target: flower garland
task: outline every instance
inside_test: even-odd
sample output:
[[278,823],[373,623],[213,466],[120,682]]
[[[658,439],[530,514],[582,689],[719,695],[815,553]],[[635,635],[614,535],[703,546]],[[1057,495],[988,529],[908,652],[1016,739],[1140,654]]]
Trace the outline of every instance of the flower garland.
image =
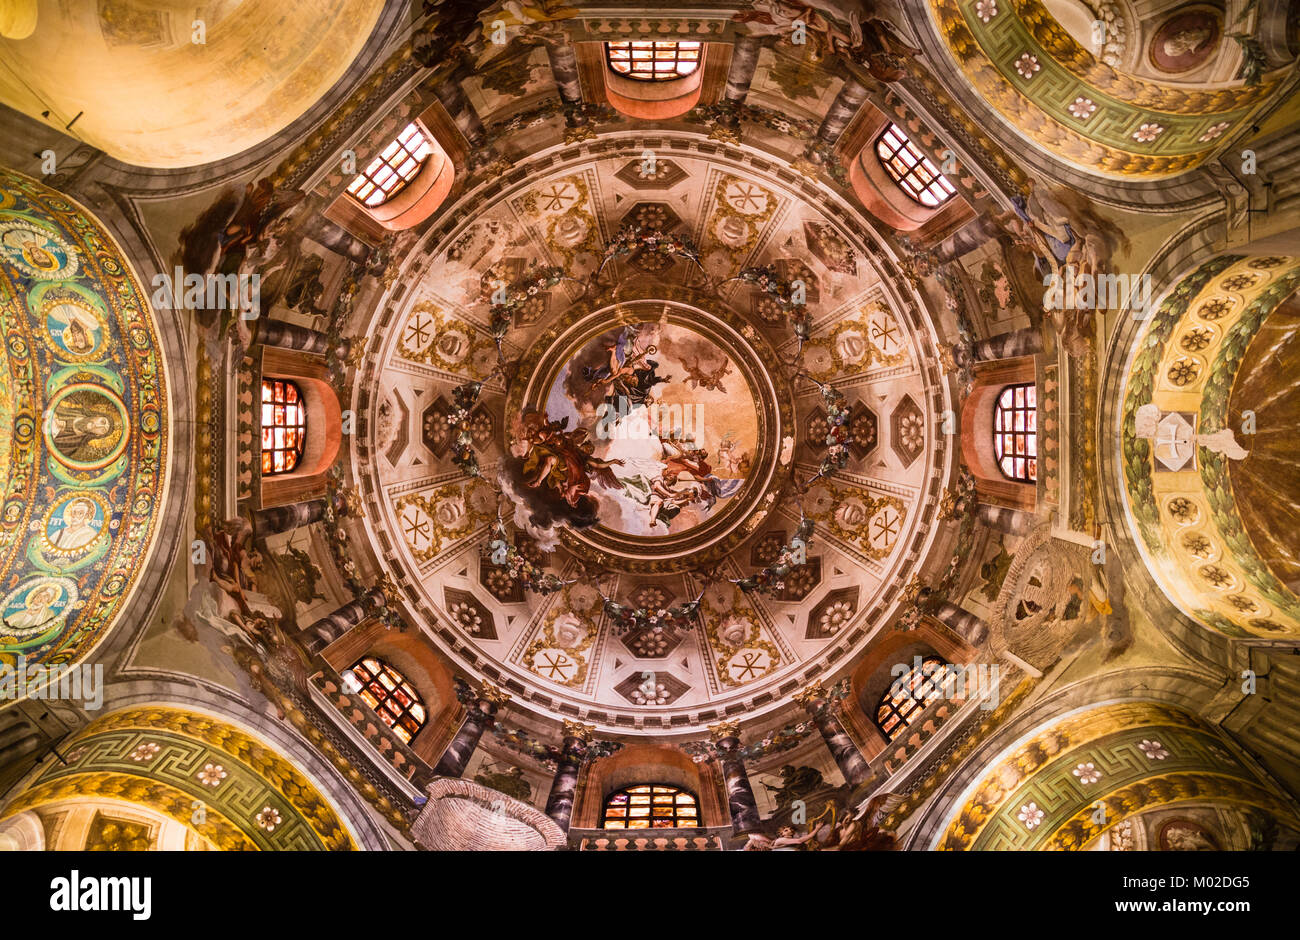
[[795,335],[801,344],[811,336],[812,316],[805,303],[795,300],[795,289],[792,281],[781,276],[773,264],[742,269],[738,274],[724,280],[718,285],[719,289],[729,281],[738,280],[755,286],[772,298],[791,318],[791,322]]
[[484,382],[472,381],[455,387],[452,393],[455,409],[447,415],[447,421],[450,426],[453,437],[452,444],[453,448],[451,458],[453,463],[471,478],[479,478],[481,474],[477,458],[472,445],[473,437],[470,428],[471,412],[481,393]]
[[817,385],[826,405],[828,430],[825,440],[827,451],[822,459],[817,472],[805,485],[810,485],[822,477],[847,466],[849,459],[849,442],[852,436],[849,428],[850,412],[846,396],[836,388],[820,382],[802,373]]
[[815,524],[812,519],[801,517],[801,521],[790,541],[782,546],[775,561],[755,574],[745,578],[728,580],[747,594],[755,592],[769,596],[784,589],[784,578],[794,565],[806,563],[806,550],[814,531]]
[[[322,520],[327,536],[327,540],[337,568],[345,583],[356,599],[361,599],[372,591],[373,587],[362,580],[350,549],[350,536],[340,523],[344,516],[361,514],[355,507],[355,491],[344,486],[342,465],[336,464],[326,473],[326,485],[327,489]],[[385,605],[377,609],[373,615],[388,627],[405,631],[406,625],[392,605]]]
[[543,595],[557,592],[577,580],[564,580],[526,558],[517,546],[507,541],[504,523],[499,516],[493,531],[494,539],[480,549],[481,556],[491,563],[504,569],[512,580],[520,581],[525,589]]
[[614,635],[620,636],[630,631],[648,628],[660,630],[668,629],[689,630],[696,626],[695,619],[701,605],[703,591],[696,599],[685,604],[652,610],[645,607],[636,608],[619,603],[601,593],[603,611],[609,619]]
[[513,325],[516,314],[541,291],[551,289],[565,280],[575,280],[567,275],[561,266],[533,267],[515,282],[505,288],[505,298],[500,300],[495,298],[498,289],[489,290],[486,284],[483,290],[483,299],[489,303],[491,312],[490,331],[500,356],[501,344]]
[[600,264],[592,276],[591,283],[595,283],[606,265],[616,258],[624,257],[638,250],[673,257],[681,257],[697,266],[701,266],[698,249],[687,239],[652,228],[636,227],[625,227],[618,232],[605,247]]
[[[839,701],[847,697],[850,691],[850,681],[845,677],[825,692],[825,702],[819,708],[816,715],[804,720],[786,725],[768,732],[759,741],[737,748],[742,760],[753,761],[791,750],[816,729],[816,718]],[[679,746],[696,763],[701,763],[717,757],[716,745],[712,740],[685,742]]]

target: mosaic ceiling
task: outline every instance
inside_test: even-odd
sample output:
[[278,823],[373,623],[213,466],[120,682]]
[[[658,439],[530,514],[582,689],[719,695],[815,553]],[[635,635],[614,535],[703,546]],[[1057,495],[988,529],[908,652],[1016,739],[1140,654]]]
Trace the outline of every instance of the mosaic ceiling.
[[[891,609],[929,542],[928,518],[946,462],[935,415],[947,409],[927,320],[916,313],[915,296],[883,278],[867,259],[880,248],[839,203],[764,164],[682,139],[647,166],[645,141],[631,138],[561,160],[541,159],[501,193],[468,195],[456,227],[428,233],[381,305],[371,332],[387,338],[366,373],[368,442],[377,458],[356,465],[371,507],[366,521],[389,573],[412,589],[414,621],[430,624],[433,639],[468,670],[520,682],[543,709],[577,709],[587,721],[653,729],[696,725],[730,702],[761,710],[777,687],[864,644]],[[505,573],[516,557],[552,577],[549,591],[531,591]],[[822,477],[832,434],[839,434],[845,463],[832,480]],[[785,288],[769,290],[752,275],[760,267]],[[779,291],[797,285],[803,305],[785,303]],[[792,549],[807,559],[773,573]]]
[[0,500],[0,663],[11,665],[22,655],[28,663],[65,664],[85,660],[117,619],[149,557],[166,488],[168,433],[164,366],[148,301],[112,240],[85,212],[62,196],[22,176],[4,171],[0,176],[0,322],[6,339],[0,358],[9,393],[0,398]]

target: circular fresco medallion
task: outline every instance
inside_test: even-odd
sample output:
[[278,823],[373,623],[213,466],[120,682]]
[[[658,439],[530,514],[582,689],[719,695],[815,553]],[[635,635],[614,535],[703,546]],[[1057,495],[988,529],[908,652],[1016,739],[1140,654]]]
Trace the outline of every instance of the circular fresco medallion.
[[126,448],[129,432],[127,409],[121,399],[108,388],[90,383],[76,383],[64,387],[55,394],[47,411],[45,423],[45,438],[54,458],[64,465],[77,470],[96,470],[107,466],[117,459]]
[[46,555],[64,557],[82,554],[92,546],[103,532],[110,516],[104,496],[96,491],[79,491],[66,495],[54,502],[46,513],[41,523],[43,533],[42,548]]
[[48,632],[67,613],[77,600],[78,594],[76,582],[66,578],[48,577],[36,577],[23,582],[6,596],[0,609],[0,634],[7,638],[12,636],[21,642]]
[[516,506],[515,523],[549,542],[556,535],[579,554],[613,560],[629,570],[679,571],[703,564],[734,547],[763,516],[756,510],[776,477],[782,429],[791,427],[788,392],[777,388],[764,359],[774,355],[747,340],[724,314],[657,300],[623,302],[617,309],[579,311],[535,346],[519,374],[530,378],[527,387],[511,390],[510,454],[503,466],[502,486]]
[[79,266],[78,256],[72,247],[57,233],[29,221],[11,216],[0,217],[0,255],[7,262],[31,277],[44,280],[53,280],[71,277],[76,274]]
[[27,299],[34,315],[44,323],[44,339],[55,356],[64,361],[76,363],[94,361],[101,358],[107,338],[107,328],[102,303],[94,294],[75,284],[51,283],[38,285]]
[[1209,10],[1197,9],[1176,14],[1168,19],[1156,30],[1150,45],[1150,59],[1157,68],[1168,73],[1187,72],[1204,64],[1217,49],[1221,34],[1219,14]]

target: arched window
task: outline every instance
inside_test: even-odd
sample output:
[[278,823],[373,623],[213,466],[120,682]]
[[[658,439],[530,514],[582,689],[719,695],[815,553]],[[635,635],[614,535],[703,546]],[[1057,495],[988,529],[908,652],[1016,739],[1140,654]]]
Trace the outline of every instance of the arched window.
[[297,467],[303,455],[306,432],[306,411],[301,390],[295,382],[281,379],[262,379],[262,472],[264,476],[291,472]]
[[433,149],[433,144],[417,123],[411,122],[402,132],[397,139],[389,144],[348,187],[348,193],[364,205],[373,208],[386,202],[416,177]]
[[353,666],[352,671],[361,686],[357,693],[402,740],[409,744],[426,721],[427,713],[422,699],[403,675],[383,661],[374,657],[364,657]]
[[645,784],[625,788],[609,795],[606,799],[600,828],[611,829],[688,828],[700,826],[698,800],[695,794],[678,787],[660,784]]
[[892,122],[877,140],[876,149],[878,159],[889,175],[910,198],[927,207],[934,208],[944,204],[955,195],[956,191],[953,186],[910,140],[903,130]]
[[632,79],[640,81],[665,82],[687,77],[695,72],[700,64],[702,43],[698,41],[627,41],[606,43],[607,61],[613,71]]
[[1003,475],[1011,480],[1029,483],[1037,482],[1036,386],[1031,383],[1006,386],[999,394],[994,407],[994,449],[998,465]]
[[881,698],[876,709],[875,722],[888,739],[893,740],[905,730],[922,712],[929,702],[942,694],[950,693],[957,677],[955,669],[939,656],[931,655],[922,658],[920,665],[914,665],[908,672],[897,678]]

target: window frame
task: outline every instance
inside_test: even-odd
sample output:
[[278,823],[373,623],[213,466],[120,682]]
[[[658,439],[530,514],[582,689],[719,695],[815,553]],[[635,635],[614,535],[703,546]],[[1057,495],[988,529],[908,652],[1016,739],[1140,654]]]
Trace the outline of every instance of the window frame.
[[[265,375],[261,380],[262,384],[260,429],[261,433],[261,477],[280,476],[296,472],[303,461],[308,430],[308,417],[305,398],[301,385],[293,379]],[[285,416],[282,424],[276,420],[273,409],[278,405],[287,408],[294,404],[301,420],[290,424]],[[290,431],[296,432],[296,444],[292,447],[274,444],[276,430]],[[292,456],[293,460],[280,469],[274,469],[274,456],[277,452]],[[284,399],[275,401],[274,388],[277,384],[284,387]],[[266,418],[268,406],[272,409],[272,421],[268,425]],[[288,399],[290,388],[296,397],[296,403],[290,403]],[[266,398],[268,386],[272,387],[272,397],[269,402]],[[272,436],[272,442],[269,447],[266,440],[268,430]],[[268,454],[271,458],[271,468],[266,467]]]
[[[429,712],[427,706],[409,678],[384,659],[374,654],[364,654],[349,669],[361,683],[361,688],[356,693],[362,700],[396,736],[409,746],[415,738],[427,725]],[[410,700],[404,704],[393,696],[393,691],[399,691]],[[394,682],[395,689],[388,689],[380,677],[385,675]],[[374,674],[367,660],[380,666],[380,672]],[[414,723],[414,728],[408,727],[402,720],[409,717]],[[392,700],[398,707],[397,711],[384,704]],[[423,715],[414,714],[417,707]],[[374,690],[376,685],[381,696]],[[369,698],[376,700],[373,704]]]
[[[605,62],[610,71],[623,78],[649,84],[663,84],[691,77],[698,72],[703,59],[704,45],[702,41],[686,40],[621,40],[613,42],[605,41]],[[649,75],[637,75],[634,63],[638,61],[632,53],[649,43],[650,58],[641,60],[650,64]],[[673,59],[657,58],[658,46],[673,46]],[[627,58],[619,61],[628,68],[624,71],[615,64],[614,54],[616,45],[619,52],[627,51]],[[658,63],[671,63],[672,69],[659,75]],[[676,67],[689,62],[694,66],[688,71],[682,72]],[[682,59],[680,52],[694,52],[693,59]],[[694,49],[682,49],[685,43],[693,45]]]
[[[943,693],[943,689],[956,681],[956,673],[953,665],[935,652],[922,656],[919,672],[916,666],[909,668],[908,672],[892,680],[878,700],[871,716],[873,723],[886,739],[891,742],[904,733],[935,699]],[[895,686],[908,681],[908,686],[901,700],[896,699]],[[924,673],[924,668],[931,663],[937,664],[942,668],[928,677]],[[886,726],[888,717],[897,717],[897,722],[890,728]],[[888,709],[889,714],[882,718],[882,709]]]
[[[1004,478],[1015,483],[1033,485],[1037,484],[1038,447],[1036,382],[1010,383],[1002,387],[994,398],[993,407],[992,437],[995,463]],[[1020,460],[1025,465],[1023,474],[1008,471],[1004,465],[1005,460],[1015,461]],[[1016,405],[1014,393],[1021,388],[1027,390],[1024,404]],[[1023,429],[1014,428],[1016,414],[1024,414]],[[1019,440],[1024,450],[1007,452],[1005,448],[1009,441],[1014,448]],[[1012,393],[1013,403],[1009,406],[1003,404],[1003,399],[1008,393]],[[1004,414],[1010,424],[1009,428],[1003,428]]]
[[[652,832],[661,830],[702,829],[700,800],[696,792],[677,784],[662,782],[638,782],[614,790],[603,798],[599,828],[603,830],[621,832]],[[631,799],[634,789],[649,788],[651,801],[647,804],[651,812],[644,818],[651,824],[644,827],[633,827],[628,824],[635,820],[630,814],[632,806]],[[671,826],[653,826],[656,819],[654,815],[656,789],[671,791],[674,796],[671,806],[673,810]],[[679,805],[676,798],[679,794],[690,797],[694,811],[694,824],[681,825],[684,818],[678,811]],[[609,816],[611,808],[612,801],[620,795],[629,797],[623,805],[630,813],[621,818]],[[623,825],[608,826],[611,821]]]
[[[431,134],[417,121],[411,121],[395,138],[386,145],[348,185],[345,193],[365,209],[374,210],[391,201],[414,182],[427,167],[435,153],[441,149]],[[383,198],[373,202],[368,201],[376,193],[383,193]],[[413,131],[418,139],[404,139]],[[378,176],[385,169],[391,175],[384,177]],[[364,196],[358,193],[365,189]]]
[[[949,203],[957,194],[957,189],[896,123],[890,122],[876,138],[872,147],[876,160],[900,191],[914,202],[928,209],[937,210]],[[909,184],[908,180],[915,180],[919,185],[919,190]],[[896,159],[904,165],[901,169],[893,163]],[[929,202],[924,198],[927,194],[937,201]],[[944,198],[939,198],[933,191],[937,188]],[[898,145],[886,139],[893,135]],[[927,181],[922,173],[930,174],[932,178]],[[882,153],[882,148],[887,149],[889,154]]]

